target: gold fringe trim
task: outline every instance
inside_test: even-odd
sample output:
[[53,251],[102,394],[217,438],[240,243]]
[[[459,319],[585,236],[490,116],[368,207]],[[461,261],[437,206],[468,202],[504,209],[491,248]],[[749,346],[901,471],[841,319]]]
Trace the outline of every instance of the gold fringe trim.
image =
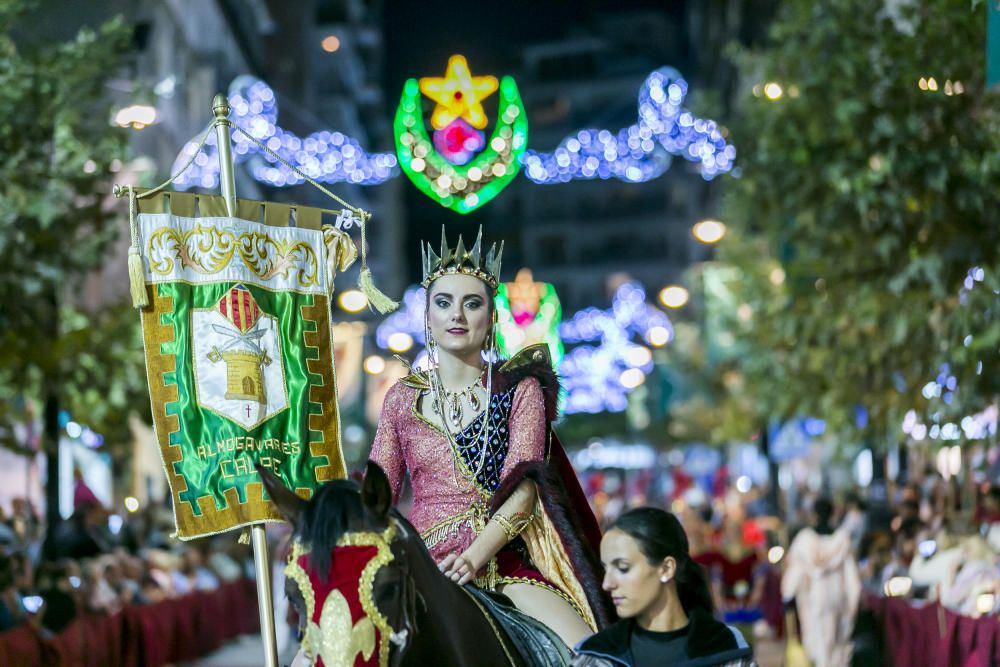
[[597,629],[596,620],[582,585],[576,577],[570,560],[563,547],[557,531],[546,513],[542,504],[536,501],[536,512],[538,519],[534,521],[520,534],[527,547],[530,558],[543,577],[554,585],[567,593],[575,602],[574,606],[581,611],[584,620],[595,633]]
[[477,509],[473,507],[468,510],[460,514],[448,517],[436,523],[420,535],[429,550],[450,537],[455,537],[459,532],[463,524],[467,524],[475,533],[474,524],[474,519]]

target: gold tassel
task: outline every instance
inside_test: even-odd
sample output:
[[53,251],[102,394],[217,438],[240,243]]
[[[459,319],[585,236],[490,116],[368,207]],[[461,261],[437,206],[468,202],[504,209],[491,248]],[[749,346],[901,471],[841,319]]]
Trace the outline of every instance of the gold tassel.
[[400,304],[389,297],[375,286],[372,274],[367,263],[367,253],[368,249],[366,236],[368,219],[372,216],[369,212],[354,208],[354,213],[359,217],[361,226],[361,241],[360,245],[361,257],[361,270],[359,276],[358,286],[366,296],[370,306],[382,314],[387,314],[398,309]]
[[245,545],[249,545],[251,542],[251,530],[248,526],[241,531],[237,541],[240,544]]
[[361,270],[358,283],[360,288],[367,298],[370,305],[381,314],[387,314],[399,309],[399,303],[393,300],[376,287],[374,283],[371,271],[366,267]]
[[133,307],[141,309],[148,307],[149,303],[145,283],[144,268],[139,248],[135,246],[130,246],[127,259],[128,269],[129,284]]
[[140,309],[148,307],[149,303],[145,285],[145,273],[141,255],[138,234],[137,209],[137,196],[133,187],[128,186],[129,208],[130,242],[127,260],[127,268],[130,291],[133,307]]

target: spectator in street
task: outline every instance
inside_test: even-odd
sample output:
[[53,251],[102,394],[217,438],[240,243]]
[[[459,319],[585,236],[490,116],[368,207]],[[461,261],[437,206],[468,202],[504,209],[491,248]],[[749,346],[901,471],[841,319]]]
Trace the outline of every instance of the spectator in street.
[[107,512],[99,502],[83,502],[76,507],[70,519],[63,521],[54,528],[43,549],[43,557],[48,560],[56,560],[67,558],[79,560],[97,557],[111,550],[106,535]]
[[860,547],[863,536],[867,528],[867,508],[866,504],[859,494],[855,491],[851,491],[845,497],[843,523],[850,534],[851,541],[853,550],[857,553]]
[[58,633],[65,629],[75,618],[82,605],[83,600],[81,579],[76,564],[68,561],[42,563],[38,571],[36,584],[44,603],[42,610],[42,626],[52,633]]
[[27,615],[23,605],[21,596],[15,584],[15,561],[8,555],[0,553],[0,632],[6,631],[19,625],[27,620]]
[[712,600],[705,573],[691,558],[687,538],[679,521],[673,514],[654,508],[646,507],[629,511],[621,515],[604,535],[601,544],[601,559],[605,567],[604,587],[611,595],[621,620],[580,643],[573,663],[574,667],[657,667],[674,664],[696,664],[702,667],[749,667],[754,665],[753,652],[739,631],[715,619]]
[[835,531],[832,526],[833,506],[827,498],[818,498],[813,505],[812,525],[799,531],[789,548],[785,560],[785,570],[782,580],[782,597],[788,607],[794,602],[803,647],[814,667],[848,667],[851,663],[852,646],[851,639],[861,591],[860,575],[854,559],[850,533],[845,528]]
[[883,574],[892,559],[893,544],[891,534],[883,529],[866,533],[861,542],[858,562],[862,585],[865,589],[880,594],[884,583]]

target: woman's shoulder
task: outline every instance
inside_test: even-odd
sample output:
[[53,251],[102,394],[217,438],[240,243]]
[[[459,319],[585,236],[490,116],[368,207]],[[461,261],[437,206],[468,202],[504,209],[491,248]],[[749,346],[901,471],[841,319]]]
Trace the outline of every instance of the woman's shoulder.
[[408,407],[413,401],[414,397],[420,390],[412,383],[408,381],[409,376],[396,381],[388,390],[385,395],[383,402],[383,411],[389,408]]

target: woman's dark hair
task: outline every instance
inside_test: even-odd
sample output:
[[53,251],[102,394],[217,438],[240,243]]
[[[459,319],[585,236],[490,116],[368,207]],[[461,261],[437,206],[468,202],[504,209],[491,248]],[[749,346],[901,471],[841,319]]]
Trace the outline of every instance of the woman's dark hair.
[[609,528],[618,530],[632,537],[637,543],[641,552],[653,566],[659,565],[667,556],[674,558],[677,565],[675,580],[681,604],[686,612],[696,609],[701,609],[711,614],[714,608],[706,574],[703,568],[690,557],[688,539],[679,521],[673,514],[657,508],[643,507],[624,512]]
[[816,524],[814,528],[817,533],[823,535],[832,534],[834,531],[831,522],[834,511],[834,507],[832,503],[828,498],[820,497],[814,502],[813,511],[816,517]]

